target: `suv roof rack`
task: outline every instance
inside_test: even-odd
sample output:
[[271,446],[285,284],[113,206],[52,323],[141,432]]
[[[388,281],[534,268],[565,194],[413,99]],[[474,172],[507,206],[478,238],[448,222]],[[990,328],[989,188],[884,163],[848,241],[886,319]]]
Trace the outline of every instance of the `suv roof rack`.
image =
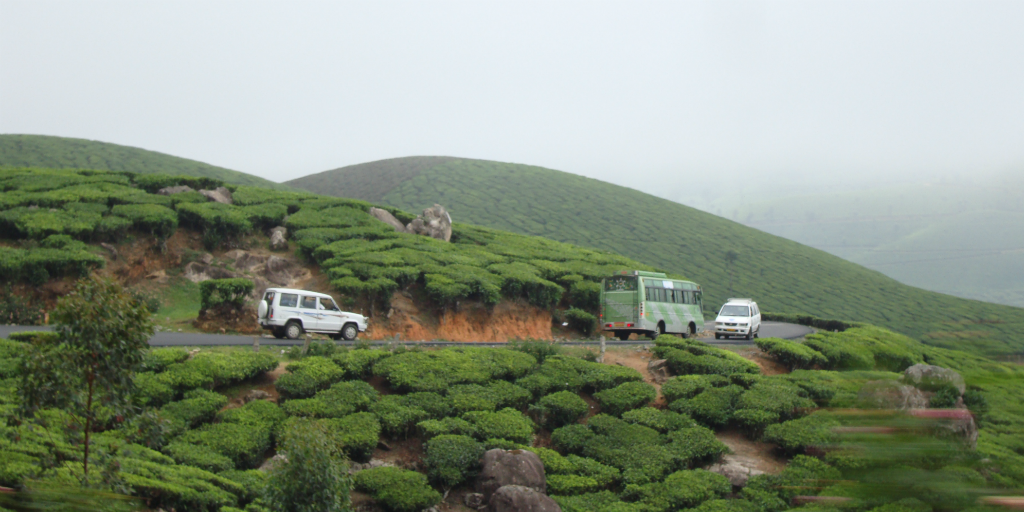
[[753,302],[752,299],[748,298],[730,298],[726,301],[729,302],[742,302],[744,301],[749,302]]

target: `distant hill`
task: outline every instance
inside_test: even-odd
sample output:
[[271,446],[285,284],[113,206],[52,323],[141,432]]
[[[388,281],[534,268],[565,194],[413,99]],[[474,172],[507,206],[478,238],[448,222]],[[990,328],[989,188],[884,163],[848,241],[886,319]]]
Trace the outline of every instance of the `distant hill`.
[[[703,284],[711,307],[731,296],[754,297],[766,311],[788,314],[805,313],[822,317],[862,321],[883,325],[935,345],[976,350],[992,354],[1019,352],[1024,348],[1024,309],[958,298],[912,287],[831,254],[685,206],[623,187],[559,171],[526,165],[443,157],[410,157],[360,164],[293,180],[285,184],[325,194],[376,201],[409,211],[418,211],[437,202],[447,207],[454,220],[608,250],[690,277]],[[729,253],[737,254],[733,264],[726,258]]]
[[735,214],[744,224],[818,248],[886,274],[908,284],[959,296],[1024,307],[1024,185],[1019,176],[1008,174],[968,183],[954,182],[909,184],[849,192],[840,192],[779,198],[740,205]]
[[289,190],[287,186],[248,174],[192,160],[138,148],[82,139],[37,135],[2,134],[0,138],[0,166],[54,168],[81,168],[116,171],[129,171],[142,174],[161,174],[183,175],[214,178],[230,184],[254,186],[284,190]]

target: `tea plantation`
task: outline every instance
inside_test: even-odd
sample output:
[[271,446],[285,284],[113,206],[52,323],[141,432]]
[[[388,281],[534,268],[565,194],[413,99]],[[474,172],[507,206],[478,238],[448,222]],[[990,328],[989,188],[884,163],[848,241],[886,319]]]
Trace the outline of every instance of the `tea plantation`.
[[[906,334],[928,344],[989,355],[1018,353],[1024,350],[1024,309],[957,298],[904,285],[879,273],[820,251],[689,207],[627,188],[580,176],[534,166],[457,158],[409,157],[361,164],[291,180],[288,184],[306,190],[379,202],[409,211],[419,211],[436,203],[446,206],[454,219],[482,226],[608,250],[687,276],[705,287],[706,307],[713,309],[730,297],[754,297],[764,311],[782,314],[802,314],[872,323]],[[735,263],[726,256],[736,254]]]
[[[576,307],[573,318],[591,324],[597,305],[600,278],[623,269],[655,269],[613,253],[463,224],[454,225],[451,243],[396,231],[368,214],[368,202],[244,186],[233,186],[233,205],[210,202],[196,191],[163,196],[154,193],[164,187],[186,185],[198,190],[224,184],[211,178],[68,169],[0,168],[0,237],[7,240],[0,248],[0,281],[41,284],[54,277],[82,276],[105,263],[96,247],[88,244],[121,241],[128,233],[165,239],[182,227],[200,232],[209,250],[254,232],[261,232],[278,225],[287,225],[293,245],[323,270],[349,303],[363,301],[375,305],[386,304],[395,290],[413,285],[441,309],[470,298],[492,306],[503,298],[520,299],[541,308]],[[398,218],[407,222],[415,218],[406,212],[389,208]]]
[[289,187],[252,175],[196,161],[148,150],[91,140],[39,135],[0,134],[0,166],[25,167],[99,169],[113,171],[127,171],[143,174],[167,174],[211,178],[231,184],[288,190]]
[[[590,353],[564,353],[556,344],[524,343],[508,348],[459,347],[440,350],[347,348],[315,343],[307,357],[291,363],[276,383],[281,403],[259,400],[224,409],[241,384],[277,367],[277,358],[265,352],[189,353],[177,348],[152,349],[134,380],[137,414],[122,422],[110,417],[92,443],[93,455],[113,470],[95,478],[93,485],[138,497],[148,509],[211,511],[268,511],[267,481],[273,473],[258,469],[288,432],[318,424],[354,463],[369,461],[382,439],[392,444],[409,440],[424,447],[415,471],[395,465],[361,470],[352,477],[353,488],[373,498],[385,511],[417,512],[440,502],[446,490],[471,487],[484,451],[493,448],[533,450],[545,465],[548,494],[567,512],[600,511],[666,512],[679,510],[777,512],[813,498],[847,511],[951,511],[971,509],[981,495],[1005,493],[1024,484],[1024,426],[1024,371],[958,352],[926,346],[881,328],[860,325],[842,332],[812,335],[805,344],[762,340],[772,356],[798,367],[810,353],[817,367],[774,376],[762,376],[756,365],[728,351],[669,336],[658,338],[654,351],[677,375],[662,386],[666,407],[650,407],[656,392],[635,369],[594,362]],[[0,487],[43,489],[74,485],[83,449],[59,410],[44,410],[29,419],[17,413],[23,341],[0,341]],[[982,428],[976,451],[925,419],[866,408],[859,391],[868,383],[895,383],[906,366],[925,361],[960,370],[969,385],[963,399]],[[782,472],[752,477],[742,489],[734,489],[726,478],[703,469],[729,451],[715,433],[738,430],[749,439],[771,441],[789,461]],[[936,392],[931,407],[950,407]],[[595,400],[600,409],[591,411],[584,398]]]

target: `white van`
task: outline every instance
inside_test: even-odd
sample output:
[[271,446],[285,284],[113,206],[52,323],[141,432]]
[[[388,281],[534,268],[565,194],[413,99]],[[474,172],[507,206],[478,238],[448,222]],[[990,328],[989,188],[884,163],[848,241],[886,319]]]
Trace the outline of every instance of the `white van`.
[[761,325],[761,314],[756,302],[750,299],[730,298],[720,311],[715,322],[715,339],[733,336],[742,336],[748,340],[758,337]]
[[341,311],[336,302],[330,295],[310,291],[284,288],[268,288],[258,307],[258,322],[262,328],[271,331],[275,338],[299,339],[306,332],[324,333],[336,340],[340,339],[351,340],[355,339],[359,332],[365,332],[368,320],[363,315]]

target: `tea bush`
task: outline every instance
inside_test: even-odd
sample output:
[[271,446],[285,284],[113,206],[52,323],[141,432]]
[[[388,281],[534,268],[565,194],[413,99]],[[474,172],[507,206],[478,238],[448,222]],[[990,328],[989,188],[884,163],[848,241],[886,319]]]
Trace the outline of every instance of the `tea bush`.
[[714,431],[700,426],[693,426],[679,429],[668,433],[665,439],[668,441],[667,448],[676,458],[681,467],[693,467],[716,460],[720,456],[729,452],[729,448],[716,437]]
[[333,439],[338,445],[351,459],[359,461],[368,461],[377,445],[382,430],[380,423],[373,414],[366,412],[359,412],[340,418],[334,418],[317,420],[326,426],[334,435]]
[[407,437],[415,425],[422,421],[434,418],[439,419],[447,416],[451,409],[450,403],[443,397],[435,393],[427,392],[419,392],[406,395],[386,395],[370,406],[370,410],[379,420],[385,433],[393,437]]
[[645,406],[656,398],[657,393],[653,386],[645,382],[628,382],[613,388],[596,393],[594,397],[602,407],[602,411],[615,416],[621,416],[625,411]]
[[364,381],[344,381],[335,384],[325,390],[318,392],[313,398],[290,400],[284,403],[283,408],[287,414],[292,415],[325,418],[338,418],[357,412],[365,410],[378,399],[378,392]]
[[473,411],[465,413],[462,417],[476,428],[478,439],[484,440],[493,438],[506,440],[525,445],[531,445],[535,426],[531,420],[516,409],[507,408],[496,412],[484,411]]
[[476,437],[478,432],[474,425],[463,419],[455,417],[448,417],[441,419],[436,419],[421,421],[416,426],[422,439],[426,441],[440,435],[463,435],[472,437]]
[[342,380],[345,376],[345,371],[330,359],[323,357],[313,356],[290,364],[287,373],[278,378],[275,385],[281,396],[287,399],[312,397],[319,391],[327,388],[334,383]]
[[387,510],[391,512],[419,512],[440,502],[442,498],[440,494],[429,486],[425,475],[412,471],[385,466],[376,468],[367,469],[354,474],[354,485],[356,489],[369,495]]
[[129,220],[136,229],[143,232],[147,232],[159,239],[165,239],[173,235],[178,225],[178,217],[174,210],[157,204],[127,204],[113,206],[112,211],[113,215]]
[[264,400],[254,400],[240,407],[228,409],[217,413],[217,420],[223,423],[232,423],[257,427],[265,427],[270,429],[272,433],[287,419],[287,413],[275,403]]
[[212,451],[205,446],[200,446],[184,442],[172,442],[164,448],[164,452],[175,460],[176,463],[192,466],[212,472],[216,473],[236,468],[234,462],[228,457]]
[[204,310],[225,304],[238,308],[243,307],[246,299],[253,291],[255,284],[250,278],[231,278],[229,279],[212,279],[200,282],[201,309]]
[[839,426],[839,422],[827,414],[823,413],[816,413],[805,417],[771,425],[766,428],[763,437],[764,441],[776,444],[788,453],[798,453],[809,447],[824,447],[835,443],[836,437],[833,429]]
[[219,410],[227,404],[228,399],[219,393],[203,390],[194,390],[185,394],[184,400],[169,403],[160,410],[160,416],[170,421],[171,431],[179,433],[197,426],[202,423],[210,422]]
[[670,409],[679,413],[683,413],[708,426],[717,427],[722,427],[728,424],[732,417],[736,401],[743,392],[741,387],[734,385],[730,385],[720,388],[709,388],[688,399],[680,399],[670,403]]
[[546,428],[552,430],[576,422],[587,414],[590,406],[577,394],[570,391],[561,391],[542,397],[535,405],[530,408],[531,413],[535,414],[538,422]]
[[345,371],[345,379],[359,379],[371,376],[373,367],[376,362],[391,355],[389,351],[373,349],[355,349],[336,353],[331,356],[333,362]]
[[163,372],[169,365],[177,363],[181,363],[188,359],[189,355],[187,351],[180,348],[156,348],[150,350],[146,355],[143,366],[146,371],[155,372]]
[[447,488],[453,487],[474,476],[484,452],[484,447],[472,438],[464,435],[457,435],[443,434],[432,438],[426,442],[424,451],[423,462],[427,469],[428,476],[437,483]]
[[475,384],[453,385],[448,391],[448,398],[453,410],[457,414],[474,410],[493,410],[507,407],[522,408],[532,399],[532,394],[524,388],[503,380],[496,380],[485,386]]
[[589,477],[578,475],[559,475],[551,475],[546,478],[547,490],[550,494],[566,496],[586,493],[595,491],[600,489],[601,487],[595,479]]
[[722,497],[731,491],[731,486],[726,478],[720,475],[703,470],[702,469],[679,471],[671,474],[662,482],[647,484],[640,486],[628,486],[624,494],[625,499],[637,501],[646,506],[649,511],[665,512],[678,509],[695,507],[706,501]]
[[571,328],[587,336],[591,335],[597,323],[597,316],[575,307],[568,309],[565,313],[565,318]]
[[522,352],[507,350],[483,350],[476,348],[464,348],[462,349],[448,349],[431,352],[408,352],[391,356],[377,362],[373,368],[374,374],[382,376],[388,380],[392,387],[405,391],[423,391],[442,392],[456,384],[485,384],[492,380],[520,377],[533,368],[536,363],[533,357]]
[[621,418],[626,422],[640,425],[651,428],[663,433],[696,426],[696,423],[687,415],[668,410],[662,410],[651,407],[641,407],[622,413]]
[[558,391],[580,391],[585,390],[593,392],[605,390],[627,382],[643,381],[642,375],[634,369],[620,366],[605,365],[567,356],[553,356],[547,358],[541,366],[531,374],[517,380],[516,384],[530,390],[537,398]]
[[803,344],[793,341],[776,338],[755,339],[757,347],[788,367],[790,370],[811,368],[815,366],[824,366],[829,362],[821,353]]
[[237,469],[257,468],[263,461],[265,452],[271,447],[272,433],[271,428],[264,425],[250,425],[235,423],[214,423],[205,425],[197,430],[191,430],[184,433],[179,437],[180,442],[203,446],[211,452],[219,454],[231,459]]

